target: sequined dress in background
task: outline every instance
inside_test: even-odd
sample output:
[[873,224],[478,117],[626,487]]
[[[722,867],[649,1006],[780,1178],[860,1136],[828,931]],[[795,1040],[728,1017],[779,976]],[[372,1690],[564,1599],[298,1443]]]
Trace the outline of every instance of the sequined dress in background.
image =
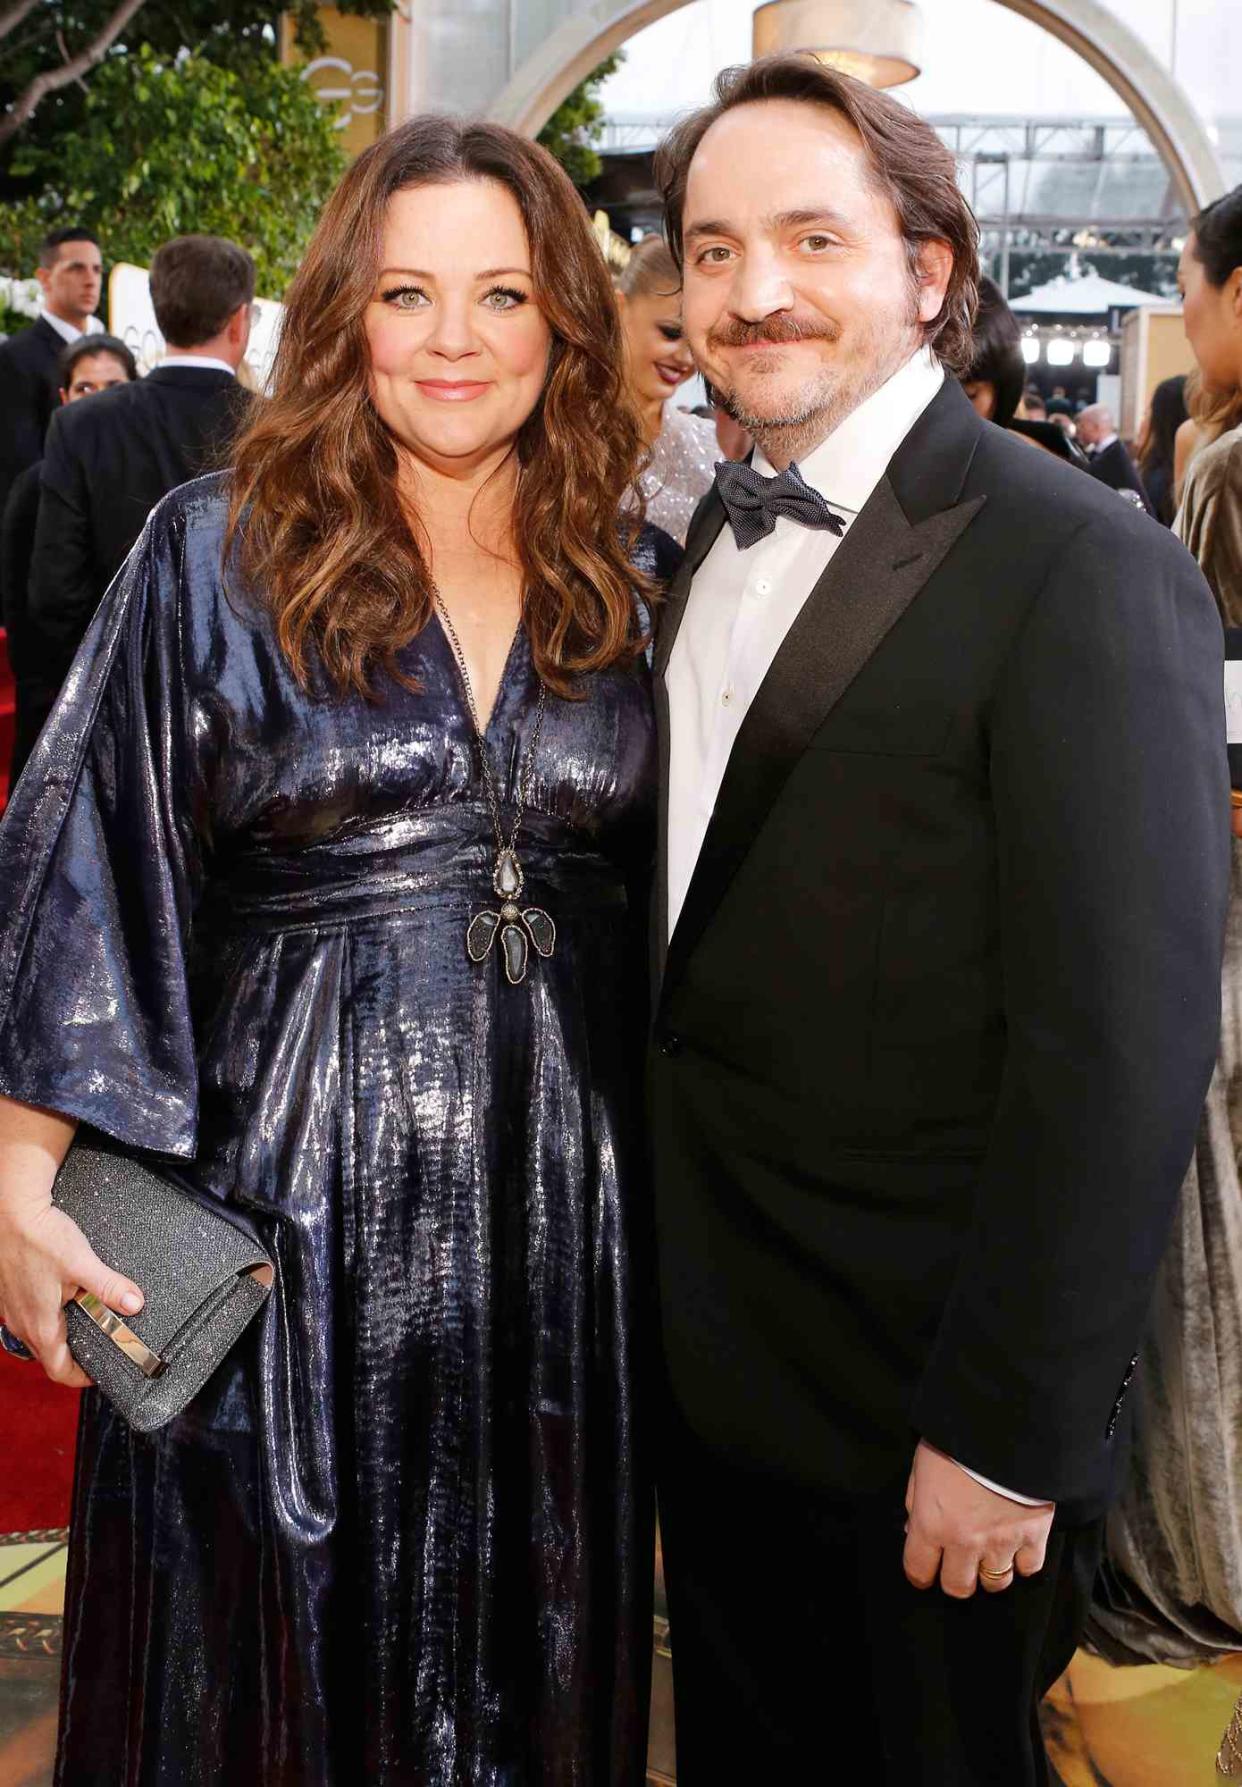
[[[65,1628],[61,1787],[392,1787],[594,1787],[641,1781],[650,1647],[651,1524],[636,1343],[645,1326],[647,1220],[636,1112],[644,974],[638,923],[654,823],[654,747],[646,665],[592,676],[582,702],[549,700],[521,845],[529,898],[554,915],[558,946],[514,989],[495,954],[477,968],[463,946],[470,915],[489,902],[493,847],[470,725],[449,644],[434,621],[402,656],[422,691],[389,687],[383,704],[308,698],[291,679],[266,620],[220,570],[225,493],[208,477],[166,499],[102,607],[0,831],[0,1091],[89,1121],[130,1146],[166,1152],[190,1183],[246,1211],[278,1264],[279,1293],[187,1412],[155,1436],[135,1436],[94,1392],[83,1397]],[[538,691],[525,636],[517,634],[487,736],[503,798],[510,799]],[[648,534],[643,567],[667,572],[670,544]]]
[[718,445],[714,424],[705,418],[694,416],[670,403],[665,406],[663,426],[651,450],[651,464],[639,481],[646,501],[646,519],[684,545],[688,524],[700,500],[714,481],[714,464],[724,457]]

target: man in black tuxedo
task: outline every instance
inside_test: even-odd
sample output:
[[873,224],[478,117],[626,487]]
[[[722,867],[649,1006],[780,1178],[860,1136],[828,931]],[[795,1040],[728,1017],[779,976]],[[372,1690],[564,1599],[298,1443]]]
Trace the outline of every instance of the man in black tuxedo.
[[885,95],[797,56],[726,72],[715,103],[677,128],[656,159],[671,244],[683,261],[685,334],[714,395],[758,443],[751,466],[724,466],[696,515],[659,629],[654,672],[663,761],[656,1016],[650,1082],[668,1414],[660,1483],[681,1785],[862,1778],[901,1787],[1019,1787],[1047,1780],[1036,1705],[1074,1650],[1124,1440],[1124,1401],[1155,1275],[1216,1053],[1229,841],[1220,626],[1202,578],[1178,544],[1096,484],[979,418],[946,369],[966,364],[977,267],[975,223],[955,184],[953,158],[926,124]]
[[135,543],[152,508],[173,488],[225,462],[248,398],[235,377],[249,339],[256,270],[250,256],[237,245],[217,237],[187,235],[162,246],[151,260],[150,283],[153,308],[169,352],[146,378],[58,412],[48,432],[30,582],[29,615],[32,645],[47,676],[51,705],[101,597]]
[[88,229],[70,227],[54,230],[42,241],[36,274],[41,290],[41,312],[33,324],[0,343],[0,515],[16,475],[41,457],[48,423],[59,404],[59,365],[62,349],[84,334],[102,329],[94,315],[101,293],[102,264],[98,240]]
[[[37,644],[32,653],[28,633],[29,578],[39,511],[41,464],[37,461],[20,472],[12,486],[0,520],[0,612],[6,632],[9,664],[15,680],[17,708],[9,773],[10,787],[14,786],[40,730],[50,698]],[[60,356],[59,403],[74,404],[139,377],[133,354],[122,340],[103,333],[91,333],[64,347]]]
[[1120,439],[1113,416],[1105,404],[1093,404],[1084,409],[1076,419],[1077,436],[1086,453],[1092,475],[1115,491],[1135,491],[1147,513],[1155,514],[1141,477],[1124,442]]

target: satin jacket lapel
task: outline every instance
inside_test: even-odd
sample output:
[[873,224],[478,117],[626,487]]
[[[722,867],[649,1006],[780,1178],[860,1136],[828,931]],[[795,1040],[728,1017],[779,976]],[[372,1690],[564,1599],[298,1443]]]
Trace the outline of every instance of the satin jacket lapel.
[[658,611],[653,664],[653,684],[659,755],[658,827],[655,874],[652,893],[650,934],[653,987],[658,988],[664,965],[665,946],[668,934],[667,909],[667,841],[669,778],[669,710],[665,673],[690,592],[693,578],[726,522],[725,511],[713,484],[696,509],[687,533],[685,555]]
[[[791,770],[830,712],[983,505],[984,498],[956,502],[981,425],[953,380],[951,395],[937,398],[850,529],[785,638],[738,734],[663,968],[663,994],[668,993],[753,842]],[[661,844],[667,819],[667,708],[665,704]],[[659,902],[667,914],[666,889]]]

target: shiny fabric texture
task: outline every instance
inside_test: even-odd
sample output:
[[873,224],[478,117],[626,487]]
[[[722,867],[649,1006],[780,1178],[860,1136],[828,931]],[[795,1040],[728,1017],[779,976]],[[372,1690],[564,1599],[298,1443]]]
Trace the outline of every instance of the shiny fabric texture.
[[712,421],[692,415],[671,402],[665,405],[662,430],[652,445],[650,463],[639,482],[645,500],[647,520],[683,545],[695,509],[712,484],[715,464],[722,457]]
[[[409,1783],[437,1787],[636,1783],[643,1779],[650,1637],[651,1523],[638,1352],[646,1326],[648,1219],[637,1110],[645,980],[640,933],[655,816],[654,734],[645,664],[585,678],[582,701],[549,700],[521,848],[528,897],[556,920],[557,952],[512,988],[495,954],[477,967],[464,951],[468,918],[491,899],[492,841],[470,724],[449,645],[435,622],[403,654],[421,689],[387,688],[382,703],[307,697],[291,680],[265,618],[221,561],[226,502],[220,479],[202,478],[163,502],[103,603],[0,831],[0,1091],[76,1116],[134,1147],[173,1155],[189,1183],[244,1210],[278,1266],[278,1286],[263,1313],[187,1411],[156,1435],[134,1435],[95,1393],[84,1396],[70,1558],[59,1781],[66,1787]],[[523,633],[517,634],[487,735],[498,783],[510,801],[538,689]],[[665,576],[676,548],[648,530],[639,562]]]

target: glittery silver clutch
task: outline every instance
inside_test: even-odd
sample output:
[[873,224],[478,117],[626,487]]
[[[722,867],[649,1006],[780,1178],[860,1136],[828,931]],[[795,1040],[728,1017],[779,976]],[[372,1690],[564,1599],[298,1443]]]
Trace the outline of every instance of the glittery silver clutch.
[[264,1249],[225,1211],[171,1184],[125,1155],[76,1144],[69,1152],[53,1185],[53,1199],[81,1228],[100,1259],[138,1284],[146,1297],[142,1312],[126,1321],[85,1290],[67,1306],[68,1342],[75,1360],[132,1427],[143,1432],[159,1428],[181,1412],[227,1354],[269,1295],[275,1271]]

